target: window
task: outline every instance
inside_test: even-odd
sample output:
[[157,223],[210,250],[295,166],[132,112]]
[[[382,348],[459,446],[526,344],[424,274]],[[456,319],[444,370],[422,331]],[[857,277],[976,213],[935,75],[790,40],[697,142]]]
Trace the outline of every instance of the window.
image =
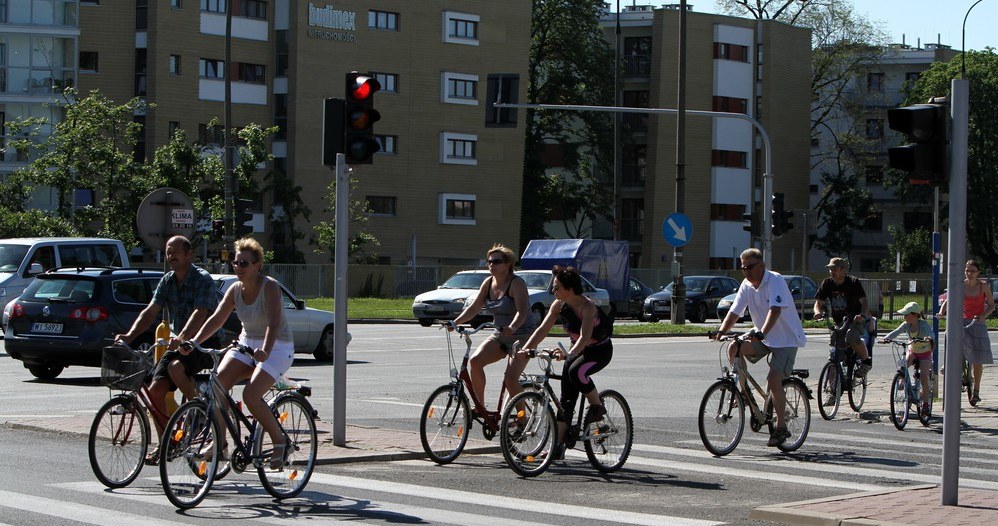
[[182,0],[170,0],[170,4],[171,8],[178,9],[182,8]]
[[399,31],[399,14],[394,12],[379,11],[375,10],[370,10],[368,14],[369,21],[368,24],[369,29],[388,31]]
[[398,151],[397,150],[398,137],[393,135],[375,135],[374,140],[378,142],[380,146],[379,154],[397,155]]
[[733,97],[715,96],[713,98],[713,111],[736,113],[747,114],[747,99]]
[[882,138],[884,134],[883,119],[867,119],[866,124],[866,137],[872,139],[877,139]]
[[477,161],[476,157],[477,135],[472,135],[452,133],[443,133],[441,143],[442,148],[441,157],[441,162],[447,164],[455,164],[476,165]]
[[274,94],[274,124],[278,127],[278,131],[274,134],[274,139],[283,141],[287,139],[288,102],[288,98],[287,94]]
[[443,42],[471,45],[478,45],[479,36],[478,29],[480,17],[476,15],[453,12],[443,12]]
[[135,25],[137,31],[143,31],[147,29],[148,25],[147,8],[148,10],[148,0],[136,0],[135,5]]
[[630,241],[637,241],[641,239],[643,224],[643,220],[645,215],[644,206],[644,200],[641,198],[625,198],[621,200],[621,211],[620,232],[621,238]]
[[141,126],[133,151],[133,159],[137,162],[142,162],[146,160],[146,143],[147,133],[145,125],[146,123],[146,115],[135,115],[133,118],[133,122],[137,123]]
[[747,46],[726,43],[716,42],[714,44],[714,58],[717,59],[737,61],[744,62],[748,62],[749,50]]
[[199,62],[199,75],[201,78],[216,79],[224,79],[224,61],[221,60],[201,58]]
[[140,48],[135,50],[135,79],[134,96],[146,96],[146,90],[147,48]]
[[515,128],[517,124],[517,110],[513,108],[496,108],[491,104],[497,100],[508,103],[518,103],[519,85],[519,76],[514,74],[490,74],[487,78],[486,110],[485,127],[510,127]]
[[448,72],[442,73],[442,101],[446,103],[473,105],[478,105],[477,94],[478,76]]
[[626,145],[622,147],[622,185],[628,187],[641,186],[645,185],[647,165],[647,145]]
[[275,35],[276,53],[275,76],[279,77],[288,75],[289,65],[289,30],[276,30]]
[[220,13],[224,14],[226,11],[226,0],[201,0],[201,11]]
[[266,82],[266,69],[264,65],[244,63],[235,63],[234,79],[232,80],[249,83],[262,84]]
[[911,84],[915,84],[919,79],[922,73],[918,72],[905,72],[905,82]]
[[904,229],[909,232],[917,229],[923,227],[931,231],[933,227],[933,216],[931,212],[905,212],[903,215],[903,219]]
[[168,136],[171,140],[180,129],[180,122],[176,121],[169,121],[168,128]]
[[[647,90],[629,90],[623,92],[623,106],[627,107],[644,108],[650,107],[650,92]],[[622,117],[622,122],[633,132],[646,132],[648,128],[649,114],[645,113],[624,113]]]
[[233,7],[235,8],[234,15],[249,18],[263,20],[267,20],[267,2],[263,0],[241,0]]
[[220,125],[210,126],[206,124],[202,123],[199,124],[198,137],[198,143],[204,145],[212,144],[219,145],[224,144],[224,127]]
[[366,197],[371,215],[386,216],[396,216],[396,197],[386,196],[368,196]]
[[878,165],[867,165],[864,171],[865,179],[867,185],[881,185],[883,182],[883,167]]
[[746,206],[742,204],[722,204],[712,203],[710,206],[710,220],[731,221],[743,221],[743,214],[747,213]]
[[450,224],[471,225],[475,225],[475,210],[476,196],[473,194],[449,194],[445,193],[440,195],[440,215],[439,222],[442,224]]
[[882,93],[884,90],[885,75],[883,72],[867,73],[867,91],[870,93]]
[[625,37],[623,49],[624,73],[628,76],[649,76],[651,68],[652,42],[652,38],[647,36],[641,37]]
[[81,51],[79,54],[79,69],[81,72],[94,73],[98,73],[98,53],[90,51]]
[[381,86],[381,92],[394,93],[398,93],[398,75],[389,73],[376,73],[372,73],[373,77],[378,81]]
[[866,218],[864,222],[860,225],[859,230],[866,232],[877,233],[882,233],[883,229],[883,212],[874,212]]
[[720,167],[743,168],[747,168],[747,152],[722,150],[712,150],[711,166]]
[[177,76],[181,75],[181,57],[178,55],[169,55],[169,76]]
[[76,188],[74,191],[74,207],[78,208],[95,205],[95,190],[88,188]]

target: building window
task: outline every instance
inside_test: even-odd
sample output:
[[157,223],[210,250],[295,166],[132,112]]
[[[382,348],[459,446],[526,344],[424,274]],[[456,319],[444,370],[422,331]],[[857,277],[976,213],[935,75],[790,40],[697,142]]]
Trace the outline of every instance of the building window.
[[650,76],[651,72],[652,42],[652,37],[646,36],[641,37],[625,37],[623,50],[624,74],[628,76],[636,76],[645,77]]
[[274,123],[278,128],[278,129],[274,136],[274,140],[278,140],[283,141],[287,139],[288,103],[288,98],[287,94],[274,94]]
[[383,11],[370,10],[368,14],[369,22],[368,28],[371,29],[386,31],[399,31],[399,13]]
[[224,14],[226,11],[226,0],[201,0],[201,10],[208,12],[220,13]]
[[289,30],[275,30],[275,43],[276,47],[275,58],[275,76],[281,77],[288,75],[289,65]]
[[381,87],[381,92],[394,93],[398,93],[398,75],[390,73],[380,73],[376,72],[371,75],[377,80]]
[[216,79],[224,79],[224,61],[221,60],[201,58],[199,62],[199,75],[201,78]]
[[267,2],[263,0],[240,0],[235,6],[235,10],[233,14],[236,16],[241,16],[247,18],[263,20],[267,20]]
[[448,224],[471,225],[475,225],[475,210],[476,196],[473,194],[454,194],[444,193],[440,195],[440,216],[439,220],[441,224]]
[[169,76],[177,76],[181,75],[181,57],[178,55],[169,55]]
[[885,75],[883,72],[867,73],[867,91],[870,93],[882,93],[884,90]]
[[644,186],[646,179],[647,163],[646,159],[647,155],[647,145],[624,145],[622,149],[622,185],[626,187],[639,187]]
[[443,133],[441,143],[441,162],[447,164],[477,165],[476,151],[477,143],[477,136],[473,135],[453,133]]
[[397,198],[390,196],[368,196],[366,197],[371,215],[384,216],[397,216],[396,208]]
[[443,14],[443,41],[449,43],[454,43],[470,45],[478,45],[479,41],[478,32],[480,17],[477,15],[445,11]]
[[147,71],[147,49],[145,48],[135,49],[135,80],[134,95],[137,96],[142,97],[146,95]]
[[922,73],[919,72],[905,72],[905,82],[912,85],[916,83],[919,79]]
[[866,134],[867,138],[874,139],[879,139],[883,137],[884,133],[883,123],[883,119],[867,119],[866,124]]
[[220,145],[224,144],[224,127],[221,125],[208,126],[207,124],[201,123],[198,129],[198,143],[204,145]]
[[643,227],[643,220],[645,215],[644,206],[644,200],[640,198],[625,198],[621,200],[620,235],[622,239],[630,241],[637,241],[641,239]]
[[137,115],[133,117],[133,121],[141,126],[133,151],[133,159],[138,162],[146,161],[146,147],[147,131],[145,126],[146,122],[146,115]]
[[170,6],[175,9],[179,9],[182,8],[182,0],[170,0]]
[[378,142],[380,146],[378,154],[397,155],[398,151],[397,149],[398,137],[393,135],[375,135],[374,140]]
[[727,221],[743,221],[743,214],[747,213],[746,205],[740,204],[724,204],[712,203],[710,206],[710,220]]
[[80,72],[94,73],[98,73],[98,52],[86,51],[81,51],[79,54],[79,68]]
[[876,165],[867,165],[864,171],[865,179],[867,185],[882,185],[884,175],[882,166]]
[[148,24],[147,16],[148,6],[148,0],[136,0],[135,5],[135,25],[137,31],[143,31],[147,30]]
[[100,5],[100,0],[80,0],[80,4],[83,5]]
[[933,214],[930,212],[905,212],[903,215],[903,219],[904,229],[909,232],[913,231],[919,228],[925,228],[931,231],[933,227]]
[[718,96],[713,96],[713,111],[747,114],[747,99],[742,98]]
[[172,140],[180,128],[180,122],[176,121],[169,121],[168,128],[168,137]]
[[506,103],[518,103],[519,85],[519,76],[512,74],[490,74],[487,78],[487,98],[485,123],[486,127],[517,127],[517,110],[513,108],[496,108],[491,104],[497,100]]
[[95,190],[88,188],[76,188],[74,191],[74,208],[80,208],[95,205]]
[[[646,108],[650,107],[650,92],[647,90],[629,90],[623,92],[622,102],[624,107]],[[648,128],[649,114],[645,113],[623,113],[621,122],[633,132],[646,132]]]
[[712,150],[711,166],[718,167],[743,168],[747,168],[747,153],[740,151],[718,150]]
[[749,52],[749,48],[746,46],[719,42],[715,42],[713,48],[715,59],[730,60],[744,62],[748,62]]
[[266,81],[266,69],[264,65],[245,63],[235,63],[234,79],[235,81],[258,84],[264,84]]
[[864,232],[879,233],[883,232],[883,212],[874,212],[860,225],[859,230]]
[[462,74],[450,72],[444,72],[442,75],[442,86],[441,84],[442,95],[441,100],[446,103],[473,105],[478,105],[477,94],[477,88],[479,77],[475,75]]

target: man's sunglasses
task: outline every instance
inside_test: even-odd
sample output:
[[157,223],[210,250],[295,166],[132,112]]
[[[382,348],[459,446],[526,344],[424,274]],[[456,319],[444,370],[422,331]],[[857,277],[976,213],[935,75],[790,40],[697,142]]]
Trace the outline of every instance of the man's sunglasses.
[[739,268],[743,271],[750,271],[758,265],[759,265],[759,262],[755,262],[748,265],[742,266]]

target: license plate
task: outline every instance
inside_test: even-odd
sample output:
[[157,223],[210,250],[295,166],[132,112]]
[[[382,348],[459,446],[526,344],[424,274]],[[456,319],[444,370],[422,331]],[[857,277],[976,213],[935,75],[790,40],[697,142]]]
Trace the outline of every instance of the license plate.
[[439,308],[429,307],[425,309],[425,312],[431,314],[442,314],[446,312],[447,311],[443,308]]
[[36,322],[31,324],[31,332],[36,333],[61,334],[63,330],[63,324],[59,323],[46,323]]

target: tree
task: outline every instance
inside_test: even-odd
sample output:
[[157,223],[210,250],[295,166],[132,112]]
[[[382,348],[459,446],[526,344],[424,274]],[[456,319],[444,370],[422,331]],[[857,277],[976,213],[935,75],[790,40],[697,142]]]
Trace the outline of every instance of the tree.
[[[992,47],[981,51],[970,51],[965,54],[967,78],[970,82],[967,175],[967,239],[970,253],[979,254],[986,266],[993,267],[998,266],[998,218],[993,211],[998,198],[998,114],[994,113],[998,105],[998,56]],[[905,104],[925,103],[930,97],[949,95],[951,87],[951,80],[960,76],[961,58],[957,57],[948,62],[936,62],[922,74],[909,93]],[[908,185],[905,177],[896,181],[903,190]]]
[[[348,246],[348,255],[356,255],[367,245],[376,246],[380,244],[376,237],[363,229],[367,223],[370,211],[367,201],[357,200],[350,200],[348,204],[348,217],[350,225],[351,236]],[[330,260],[334,262],[336,237],[335,212],[336,180],[334,179],[328,187],[326,199],[329,205],[323,212],[329,212],[334,219],[330,222],[322,221],[313,227],[313,235],[312,244],[316,245],[315,253],[321,253],[328,249],[330,256]],[[350,195],[356,195],[356,189],[357,179],[351,173],[349,177],[350,187]],[[367,259],[377,258],[374,254],[370,254]]]
[[[526,126],[520,242],[523,247],[531,239],[548,237],[543,225],[560,204],[570,201],[577,204],[563,210],[576,212],[583,217],[605,216],[610,208],[605,193],[597,174],[612,172],[612,119],[608,113],[544,111],[526,110]],[[613,70],[613,51],[606,40],[598,19],[604,11],[603,2],[590,0],[534,0],[528,75],[527,103],[609,105],[614,101]],[[565,161],[558,174],[549,175],[541,156],[545,148],[558,148]],[[571,183],[549,184],[552,178],[574,179]],[[582,160],[590,157],[593,169]]]
[[881,272],[896,272],[896,255],[900,254],[901,261],[900,272],[930,272],[932,267],[931,234],[927,229],[922,227],[909,231],[898,225],[889,225],[888,230],[892,240],[888,244],[889,257],[880,261]]
[[296,243],[305,237],[304,233],[296,228],[296,218],[300,217],[307,222],[310,218],[311,209],[305,205],[301,197],[302,187],[298,185],[281,170],[273,169],[264,178],[266,182],[263,190],[273,192],[274,211],[269,219],[273,227],[271,236],[272,244],[275,248],[274,262],[283,263],[305,263],[304,254],[297,247]]

